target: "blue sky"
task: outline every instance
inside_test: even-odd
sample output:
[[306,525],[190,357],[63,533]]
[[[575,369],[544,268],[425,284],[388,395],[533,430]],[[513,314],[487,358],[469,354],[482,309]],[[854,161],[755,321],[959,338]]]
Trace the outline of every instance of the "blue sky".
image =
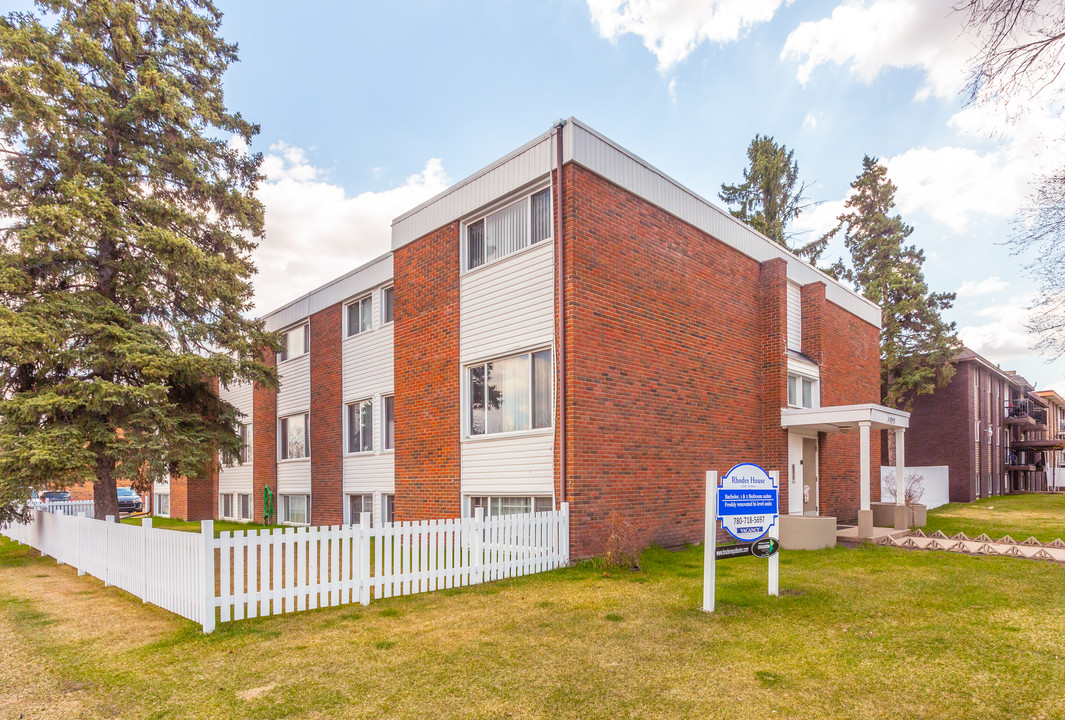
[[[768,134],[793,149],[813,206],[794,227],[811,237],[831,227],[865,154],[881,157],[899,188],[898,211],[916,229],[910,239],[927,252],[926,276],[934,290],[960,292],[950,315],[970,347],[1041,386],[1065,391],[1065,360],[1048,364],[1033,351],[1021,321],[1035,291],[1018,259],[1002,244],[1038,169],[1063,158],[1044,138],[1062,136],[1061,114],[1032,102],[1007,122],[989,107],[964,108],[959,93],[976,40],[950,10],[953,0],[543,0],[533,3],[476,2],[334,3],[218,0],[226,39],[239,43],[241,61],[226,74],[227,104],[262,126],[253,148],[267,155],[261,196],[267,207],[267,236],[258,254],[257,306],[270,309],[389,249],[390,219],[548,129],[556,118],[575,116],[715,203],[721,183],[740,180],[747,146],[755,133]],[[835,245],[826,261],[844,252]]]

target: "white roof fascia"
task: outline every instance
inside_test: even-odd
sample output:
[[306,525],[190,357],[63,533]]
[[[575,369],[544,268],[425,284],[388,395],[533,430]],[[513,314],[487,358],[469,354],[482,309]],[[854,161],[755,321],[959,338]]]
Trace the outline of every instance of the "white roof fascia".
[[[601,176],[760,262],[775,258],[786,260],[788,278],[802,285],[824,281],[828,300],[878,328],[882,325],[880,307],[804,261],[783,247],[738,220],[648,163],[571,117],[565,123],[563,134],[563,162],[574,161]],[[392,227],[392,246],[395,250],[438,228],[468,215],[502,197],[540,180],[555,167],[554,131],[549,131],[394,220]]]
[[393,276],[392,254],[389,252],[357,268],[262,316],[268,331],[280,330],[300,321],[321,310],[390,281]]

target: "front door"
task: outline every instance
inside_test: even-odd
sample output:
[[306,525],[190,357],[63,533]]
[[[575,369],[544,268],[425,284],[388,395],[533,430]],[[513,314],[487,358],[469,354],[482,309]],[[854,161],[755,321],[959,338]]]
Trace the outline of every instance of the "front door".
[[803,438],[802,452],[803,514],[808,515],[819,515],[818,483],[818,444],[816,439]]

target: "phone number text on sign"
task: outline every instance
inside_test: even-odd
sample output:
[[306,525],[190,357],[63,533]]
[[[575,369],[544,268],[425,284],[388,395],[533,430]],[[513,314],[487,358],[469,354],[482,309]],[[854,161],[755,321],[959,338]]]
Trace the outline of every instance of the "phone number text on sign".
[[778,520],[779,494],[777,483],[764,469],[754,463],[744,463],[733,467],[722,480],[718,492],[717,510],[722,523],[722,528],[739,541],[752,542],[766,535]]

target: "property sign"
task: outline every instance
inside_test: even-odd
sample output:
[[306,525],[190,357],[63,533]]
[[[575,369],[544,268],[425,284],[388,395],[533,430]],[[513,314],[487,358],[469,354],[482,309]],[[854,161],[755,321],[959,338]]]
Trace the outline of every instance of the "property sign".
[[726,559],[730,558],[751,556],[759,558],[768,558],[775,554],[780,548],[779,541],[773,538],[764,538],[752,543],[747,543],[718,547],[715,552],[716,559]]
[[720,518],[724,530],[741,542],[750,542],[763,538],[778,521],[779,497],[778,483],[761,467],[752,463],[742,463],[732,468],[722,480],[717,495],[717,514]]

